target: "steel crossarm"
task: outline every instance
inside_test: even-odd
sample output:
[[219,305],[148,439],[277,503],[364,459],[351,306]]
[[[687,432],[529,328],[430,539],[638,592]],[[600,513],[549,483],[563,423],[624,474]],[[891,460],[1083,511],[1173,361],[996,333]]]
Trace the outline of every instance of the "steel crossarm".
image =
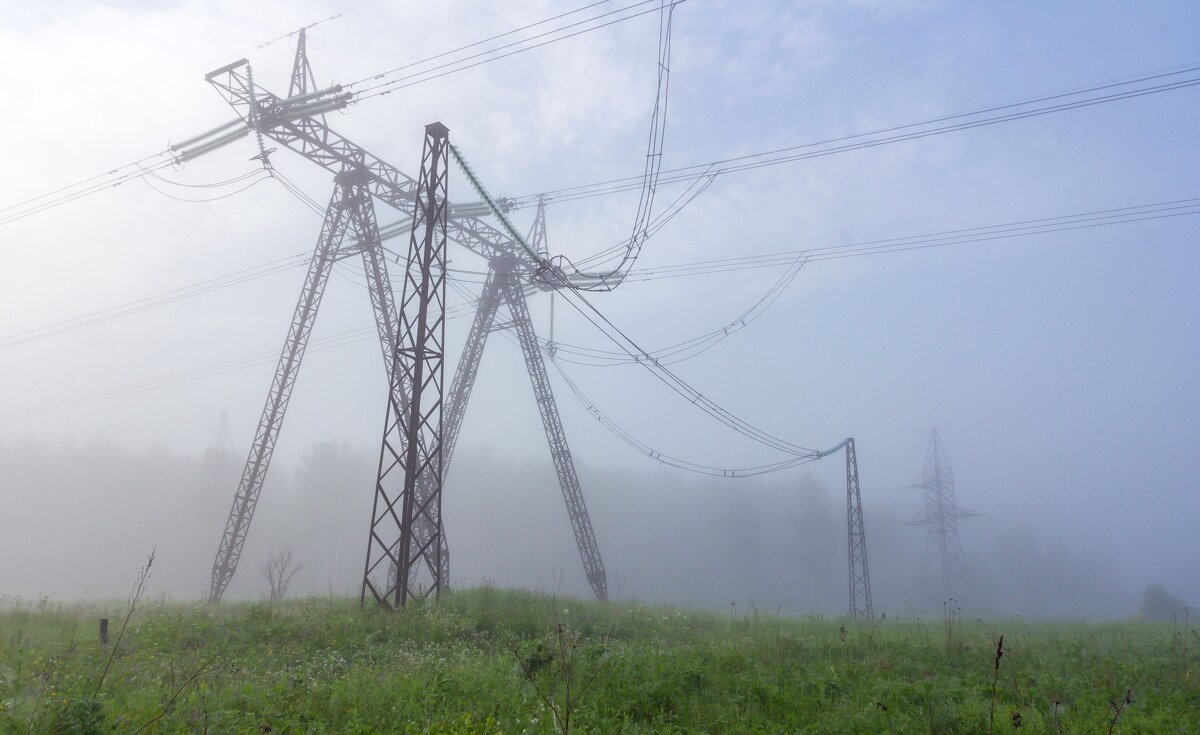
[[[307,114],[305,102],[293,103],[288,101],[323,94],[316,91],[296,98],[281,98],[252,81],[248,59],[242,59],[206,74],[206,78],[240,117],[259,133],[296,152],[336,175],[357,169],[365,172],[367,189],[374,196],[400,211],[412,211],[417,181],[333,130],[318,116]],[[448,238],[485,257],[508,256],[526,257],[508,235],[476,216],[456,215],[452,206],[447,223]],[[345,94],[332,87],[326,99],[346,99]]]

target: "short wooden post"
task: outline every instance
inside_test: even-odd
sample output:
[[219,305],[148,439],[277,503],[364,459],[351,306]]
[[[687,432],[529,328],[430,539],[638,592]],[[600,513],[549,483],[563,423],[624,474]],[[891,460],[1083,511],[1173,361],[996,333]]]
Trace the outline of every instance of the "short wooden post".
[[100,619],[99,632],[99,636],[101,645],[107,645],[109,641],[108,630],[109,619],[105,618]]

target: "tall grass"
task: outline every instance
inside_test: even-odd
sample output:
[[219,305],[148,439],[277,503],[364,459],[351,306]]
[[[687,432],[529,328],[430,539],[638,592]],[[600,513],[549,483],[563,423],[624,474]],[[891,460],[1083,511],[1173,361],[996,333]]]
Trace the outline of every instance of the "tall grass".
[[[778,615],[689,612],[632,602],[601,604],[542,594],[488,588],[460,591],[395,614],[360,608],[355,601],[323,597],[274,603],[224,603],[219,606],[142,603],[131,617],[118,653],[77,635],[107,611],[90,605],[23,604],[0,610],[0,733],[54,731],[49,716],[67,701],[87,700],[107,659],[112,661],[96,701],[103,703],[101,731],[113,732],[270,732],[562,733],[562,688],[552,704],[539,695],[522,666],[538,651],[574,655],[570,730],[579,733],[730,733],[829,732],[969,733],[1018,729],[1022,732],[1179,732],[1180,723],[1200,722],[1200,687],[1180,664],[1180,648],[1166,623],[1038,623],[1020,620],[974,621],[955,614],[950,654],[924,619],[890,619],[872,628],[828,618],[789,619]],[[560,673],[548,666],[533,673],[538,687],[565,686]],[[1002,650],[994,628],[1004,627]]]

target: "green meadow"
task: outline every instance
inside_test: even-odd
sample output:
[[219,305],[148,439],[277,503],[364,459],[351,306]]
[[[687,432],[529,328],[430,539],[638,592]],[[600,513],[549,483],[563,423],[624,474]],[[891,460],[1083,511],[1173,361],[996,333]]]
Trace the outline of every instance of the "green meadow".
[[[622,602],[602,604],[533,593],[479,587],[393,613],[361,608],[356,600],[329,598],[208,606],[142,602],[123,627],[127,606],[7,601],[0,612],[0,733],[1011,733],[1200,733],[1197,634],[1185,625],[1137,622],[1089,623],[939,617],[888,619],[869,624],[826,618],[787,618],[761,614],[731,616]],[[101,646],[97,622],[110,618],[110,642]]]

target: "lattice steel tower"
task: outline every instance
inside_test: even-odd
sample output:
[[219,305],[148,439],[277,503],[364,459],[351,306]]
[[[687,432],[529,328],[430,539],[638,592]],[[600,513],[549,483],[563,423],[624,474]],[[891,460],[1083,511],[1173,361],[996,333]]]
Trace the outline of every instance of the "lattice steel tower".
[[942,599],[959,595],[958,585],[965,573],[965,561],[957,527],[957,520],[978,515],[956,505],[953,472],[937,429],[931,429],[924,469],[919,479],[911,487],[924,490],[924,508],[909,521],[908,525],[926,527],[926,545],[922,561],[921,578],[922,590],[930,591],[934,584],[939,584]]
[[856,445],[854,438],[847,438],[832,448],[815,453],[816,460],[845,450],[846,489],[847,497],[847,515],[849,614],[851,620],[873,620],[872,599],[868,564],[865,529],[858,472]]
[[236,476],[237,468],[228,416],[228,412],[222,411],[219,416],[216,428],[202,458],[202,467],[205,484],[211,487],[221,486],[230,479]]
[[872,622],[873,616],[869,571],[867,558],[866,539],[861,500],[855,440],[849,437],[846,442],[846,465],[849,590],[850,616],[852,620],[864,619]]
[[[447,587],[449,554],[440,515],[441,491],[489,331],[504,327],[514,329],[520,341],[587,579],[599,599],[607,598],[605,572],[526,303],[528,294],[577,285],[575,277],[564,277],[547,262],[545,252],[528,249],[492,202],[448,203],[446,183],[449,152],[480,195],[484,191],[439,123],[428,127],[420,177],[416,180],[328,127],[325,114],[346,107],[352,95],[337,85],[320,90],[315,86],[301,30],[287,98],[277,96],[255,82],[248,60],[241,59],[204,75],[238,115],[237,119],[171,146],[178,162],[189,161],[254,134],[264,166],[272,150],[264,146],[268,140],[298,153],[334,175],[334,190],[213,565],[209,601],[219,601],[236,571],[330,272],[337,260],[361,256],[374,312],[390,393],[362,595],[390,608],[403,604],[408,596],[434,594]],[[486,258],[490,274],[477,306],[474,323],[448,394],[443,390],[444,280],[447,240]],[[404,235],[411,236],[401,303],[395,303],[382,241]],[[381,227],[376,220],[375,201],[410,216]],[[532,237],[545,242],[544,212]],[[512,319],[497,325],[497,310],[504,305]],[[502,220],[500,230],[482,218],[494,216]]]

